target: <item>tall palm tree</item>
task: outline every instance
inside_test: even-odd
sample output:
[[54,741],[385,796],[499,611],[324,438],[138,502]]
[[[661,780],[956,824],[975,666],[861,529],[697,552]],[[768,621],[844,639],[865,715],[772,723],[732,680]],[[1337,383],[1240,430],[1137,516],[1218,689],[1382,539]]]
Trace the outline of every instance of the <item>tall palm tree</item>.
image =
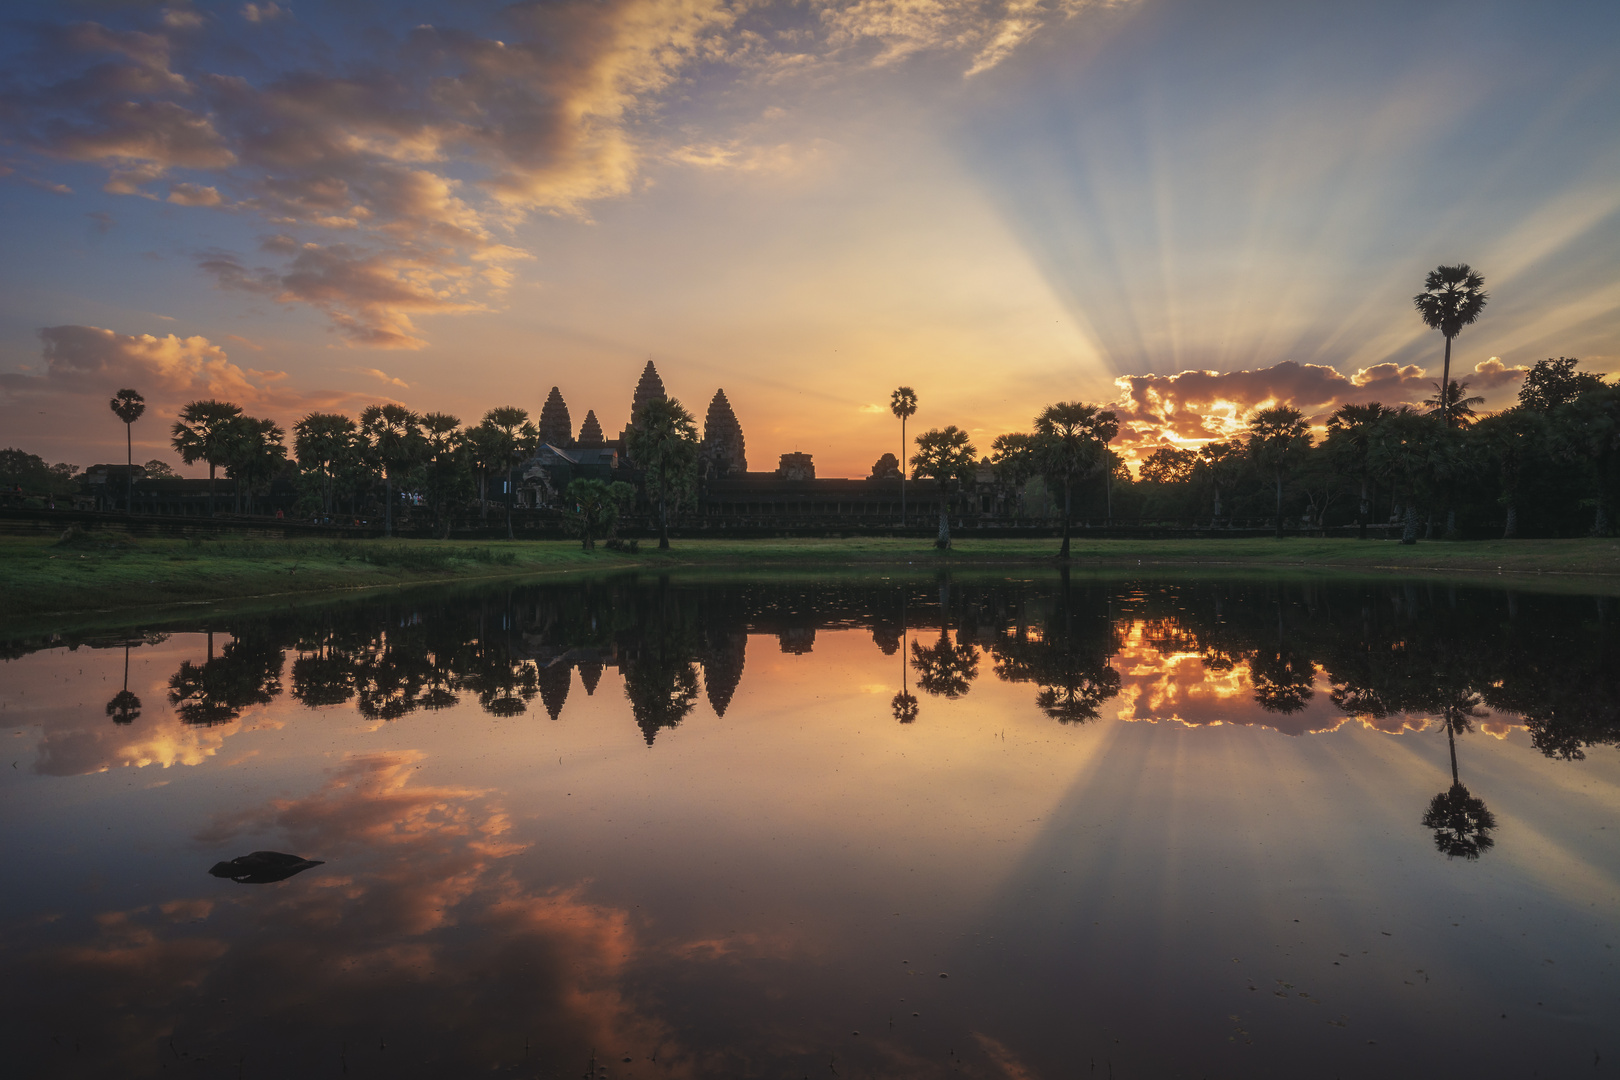
[[1072,488],[1075,482],[1111,467],[1106,445],[1118,432],[1117,415],[1113,412],[1080,402],[1064,402],[1049,406],[1035,419],[1036,451],[1037,465],[1049,484],[1061,485],[1063,493],[1063,535],[1058,559],[1069,558],[1072,511]]
[[699,444],[695,418],[674,398],[656,398],[648,401],[636,411],[628,434],[626,447],[631,459],[642,472],[643,481],[658,507],[660,532],[659,550],[669,549],[668,522],[671,503],[676,507],[696,490],[698,466]]
[[[1451,343],[1464,327],[1476,321],[1488,300],[1483,278],[1466,263],[1452,266],[1441,265],[1427,275],[1423,290],[1412,299],[1425,325],[1442,333],[1445,340],[1445,353],[1441,386],[1450,386]],[[1441,401],[1442,422],[1450,426],[1450,403]]]
[[131,425],[144,414],[145,405],[144,397],[134,389],[120,389],[109,402],[110,408],[126,426],[126,514],[132,513],[132,440]]
[[1237,440],[1209,442],[1199,449],[1199,469],[1208,477],[1213,493],[1211,528],[1216,528],[1222,516],[1221,494],[1223,490],[1229,490],[1238,480],[1242,465],[1243,448]]
[[1288,406],[1276,406],[1255,412],[1248,423],[1248,453],[1258,466],[1273,473],[1275,482],[1276,504],[1276,538],[1281,539],[1284,535],[1282,506],[1284,481],[1312,443],[1307,423],[1301,411]]
[[509,540],[514,538],[512,512],[517,490],[511,471],[533,455],[538,448],[539,435],[526,410],[515,406],[503,406],[490,410],[479,425],[488,433],[489,467],[505,472],[507,479],[506,520]]
[[385,536],[392,536],[393,479],[411,468],[421,456],[423,445],[419,416],[402,405],[371,405],[360,413],[360,434],[372,464],[382,472],[385,482]]
[[237,511],[241,510],[242,492],[247,491],[248,512],[252,514],[255,487],[272,478],[287,460],[283,430],[271,420],[244,416],[237,420],[227,449],[226,464],[227,476],[235,481],[234,497]]
[[905,449],[906,445],[905,430],[906,420],[917,412],[917,395],[911,387],[902,386],[896,389],[891,396],[891,411],[902,423],[902,452],[900,456],[901,502],[901,527],[905,527],[906,515],[906,501],[905,486],[906,482],[905,459]]
[[215,507],[216,467],[226,460],[235,431],[235,422],[242,414],[242,409],[235,404],[210,399],[191,402],[184,406],[171,430],[171,443],[188,466],[199,460],[207,461],[209,468],[209,516],[213,515]]
[[968,432],[951,425],[943,429],[934,429],[921,434],[916,441],[918,450],[909,463],[918,475],[935,479],[939,486],[939,526],[935,547],[944,550],[950,547],[948,512],[948,497],[952,483],[960,484],[971,480],[976,463],[976,450],[970,442]]

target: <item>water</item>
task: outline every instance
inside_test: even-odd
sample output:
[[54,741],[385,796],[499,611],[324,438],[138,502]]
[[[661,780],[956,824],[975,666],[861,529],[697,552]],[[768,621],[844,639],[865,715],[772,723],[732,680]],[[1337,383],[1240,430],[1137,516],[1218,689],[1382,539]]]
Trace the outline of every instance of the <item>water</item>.
[[[189,621],[80,639],[13,640],[0,671],[5,881],[0,917],[0,1032],[17,1076],[611,1076],[905,1077],[1610,1076],[1620,1072],[1620,639],[1613,600],[1417,582],[1072,577],[1032,572],[1012,576],[731,582],[646,577],[387,598]],[[265,849],[323,862],[269,884],[209,876],[213,864]]]

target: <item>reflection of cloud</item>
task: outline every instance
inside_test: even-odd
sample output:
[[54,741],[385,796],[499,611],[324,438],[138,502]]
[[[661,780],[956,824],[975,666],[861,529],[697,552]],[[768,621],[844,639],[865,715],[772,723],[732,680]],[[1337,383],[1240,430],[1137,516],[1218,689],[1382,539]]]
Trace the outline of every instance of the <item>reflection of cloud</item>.
[[216,1039],[236,1045],[274,1045],[289,1074],[310,1071],[356,1030],[388,1033],[393,1075],[449,1075],[519,1061],[528,1043],[531,1063],[585,1062],[591,1052],[680,1055],[666,1026],[641,1014],[621,983],[639,949],[629,913],[586,900],[580,887],[533,891],[517,882],[508,859],[523,847],[507,841],[506,813],[481,790],[411,784],[423,755],[406,752],[350,756],[314,792],[220,819],[198,838],[207,845],[230,845],[243,830],[270,831],[277,844],[326,857],[319,871],[273,887],[211,886],[213,898],[183,898],[152,908],[105,912],[83,931],[87,940],[35,951],[26,961],[33,976],[26,999],[5,1003],[56,1031],[67,1021],[103,1069],[126,1067],[145,1053],[154,1032],[179,1032],[182,1050]]

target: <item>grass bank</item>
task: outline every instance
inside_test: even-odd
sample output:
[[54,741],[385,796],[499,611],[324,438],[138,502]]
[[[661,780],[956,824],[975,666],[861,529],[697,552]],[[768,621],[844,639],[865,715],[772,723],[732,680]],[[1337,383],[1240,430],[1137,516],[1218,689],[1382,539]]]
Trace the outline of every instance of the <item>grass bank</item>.
[[[809,571],[855,567],[978,567],[1054,565],[1055,540],[961,540],[950,553],[937,553],[925,539],[682,540],[664,554],[646,546],[636,553],[603,549],[585,553],[574,541],[524,541],[471,544],[435,541],[225,540],[137,540],[93,532],[62,541],[0,537],[0,619],[31,621],[60,614],[141,610],[255,597],[306,595],[435,582],[466,582],[547,573],[607,573],[629,569],[705,568],[739,573],[787,568]],[[1318,539],[1097,540],[1082,538],[1073,543],[1071,565],[1076,569],[1218,567],[1249,570],[1310,569],[1367,573],[1478,574],[1587,579],[1595,591],[1612,592],[1620,585],[1620,541],[1605,539],[1425,543],[1404,547],[1395,542]]]

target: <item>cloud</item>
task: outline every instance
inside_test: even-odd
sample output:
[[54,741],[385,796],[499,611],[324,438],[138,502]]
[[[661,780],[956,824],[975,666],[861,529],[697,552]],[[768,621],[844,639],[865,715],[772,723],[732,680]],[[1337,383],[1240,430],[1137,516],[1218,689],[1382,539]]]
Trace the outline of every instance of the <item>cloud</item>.
[[284,371],[245,369],[230,360],[225,349],[202,336],[124,334],[95,326],[65,325],[41,329],[43,368],[0,373],[0,427],[17,443],[46,448],[61,446],[66,452],[105,455],[98,460],[123,460],[123,429],[89,424],[88,417],[109,417],[105,403],[116,390],[129,386],[144,394],[148,406],[145,419],[136,427],[135,439],[162,446],[168,422],[186,402],[206,397],[233,401],[252,414],[272,417],[285,426],[311,410],[354,410],[377,399],[377,395],[285,385]]
[[214,187],[181,182],[170,185],[167,198],[168,202],[186,206],[209,207],[221,205],[222,199],[219,191]]
[[277,3],[271,0],[271,2],[260,4],[250,2],[244,4],[240,11],[241,18],[252,24],[268,23],[279,19],[291,17],[290,12],[283,8]]
[[104,235],[110,231],[116,223],[112,215],[103,211],[95,211],[85,214],[92,222],[92,228],[98,233]]
[[1492,357],[1475,365],[1473,377],[1467,381],[1472,390],[1489,390],[1520,381],[1530,368],[1524,366],[1508,366],[1498,357]]
[[[424,344],[411,319],[420,312],[482,312],[513,283],[514,227],[535,213],[589,220],[591,205],[638,191],[649,161],[764,175],[799,169],[823,149],[814,138],[803,148],[747,130],[659,135],[659,117],[672,95],[712,72],[732,81],[804,70],[885,69],[921,53],[959,53],[970,76],[995,66],[1042,29],[1090,5],[1061,0],[815,0],[809,18],[793,4],[697,0],[564,0],[547,5],[514,5],[503,12],[501,37],[426,23],[346,61],[305,62],[268,41],[256,56],[239,40],[240,24],[173,7],[158,17],[130,15],[143,28],[123,29],[87,22],[44,30],[28,66],[0,91],[0,134],[42,159],[101,165],[105,191],[251,215],[305,246],[281,252],[293,265],[247,272],[240,253],[222,253],[204,265],[224,284],[315,307],[353,345],[414,348]],[[254,2],[237,9],[243,22],[257,26],[292,16],[281,4]]]
[[410,384],[377,368],[356,369],[361,374],[367,375],[389,385],[408,389]]
[[353,344],[387,348],[419,348],[425,345],[410,318],[412,313],[454,313],[486,309],[482,303],[472,297],[473,270],[444,251],[403,247],[376,250],[347,245],[293,244],[288,237],[274,237],[263,246],[270,253],[293,253],[290,262],[283,269],[249,268],[228,253],[207,253],[198,262],[199,267],[214,275],[221,287],[268,295],[280,303],[306,303],[326,313],[334,328]]
[[1387,405],[1414,404],[1433,394],[1432,383],[1421,366],[1384,363],[1364,368],[1347,377],[1331,366],[1286,361],[1266,368],[1228,372],[1187,370],[1173,375],[1127,375],[1114,379],[1122,395],[1112,406],[1121,419],[1121,435],[1117,444],[1122,450],[1148,449],[1161,444],[1194,444],[1233,437],[1243,430],[1245,419],[1253,410],[1283,402],[1301,410],[1313,423],[1322,424],[1333,410],[1346,403],[1380,401]]

